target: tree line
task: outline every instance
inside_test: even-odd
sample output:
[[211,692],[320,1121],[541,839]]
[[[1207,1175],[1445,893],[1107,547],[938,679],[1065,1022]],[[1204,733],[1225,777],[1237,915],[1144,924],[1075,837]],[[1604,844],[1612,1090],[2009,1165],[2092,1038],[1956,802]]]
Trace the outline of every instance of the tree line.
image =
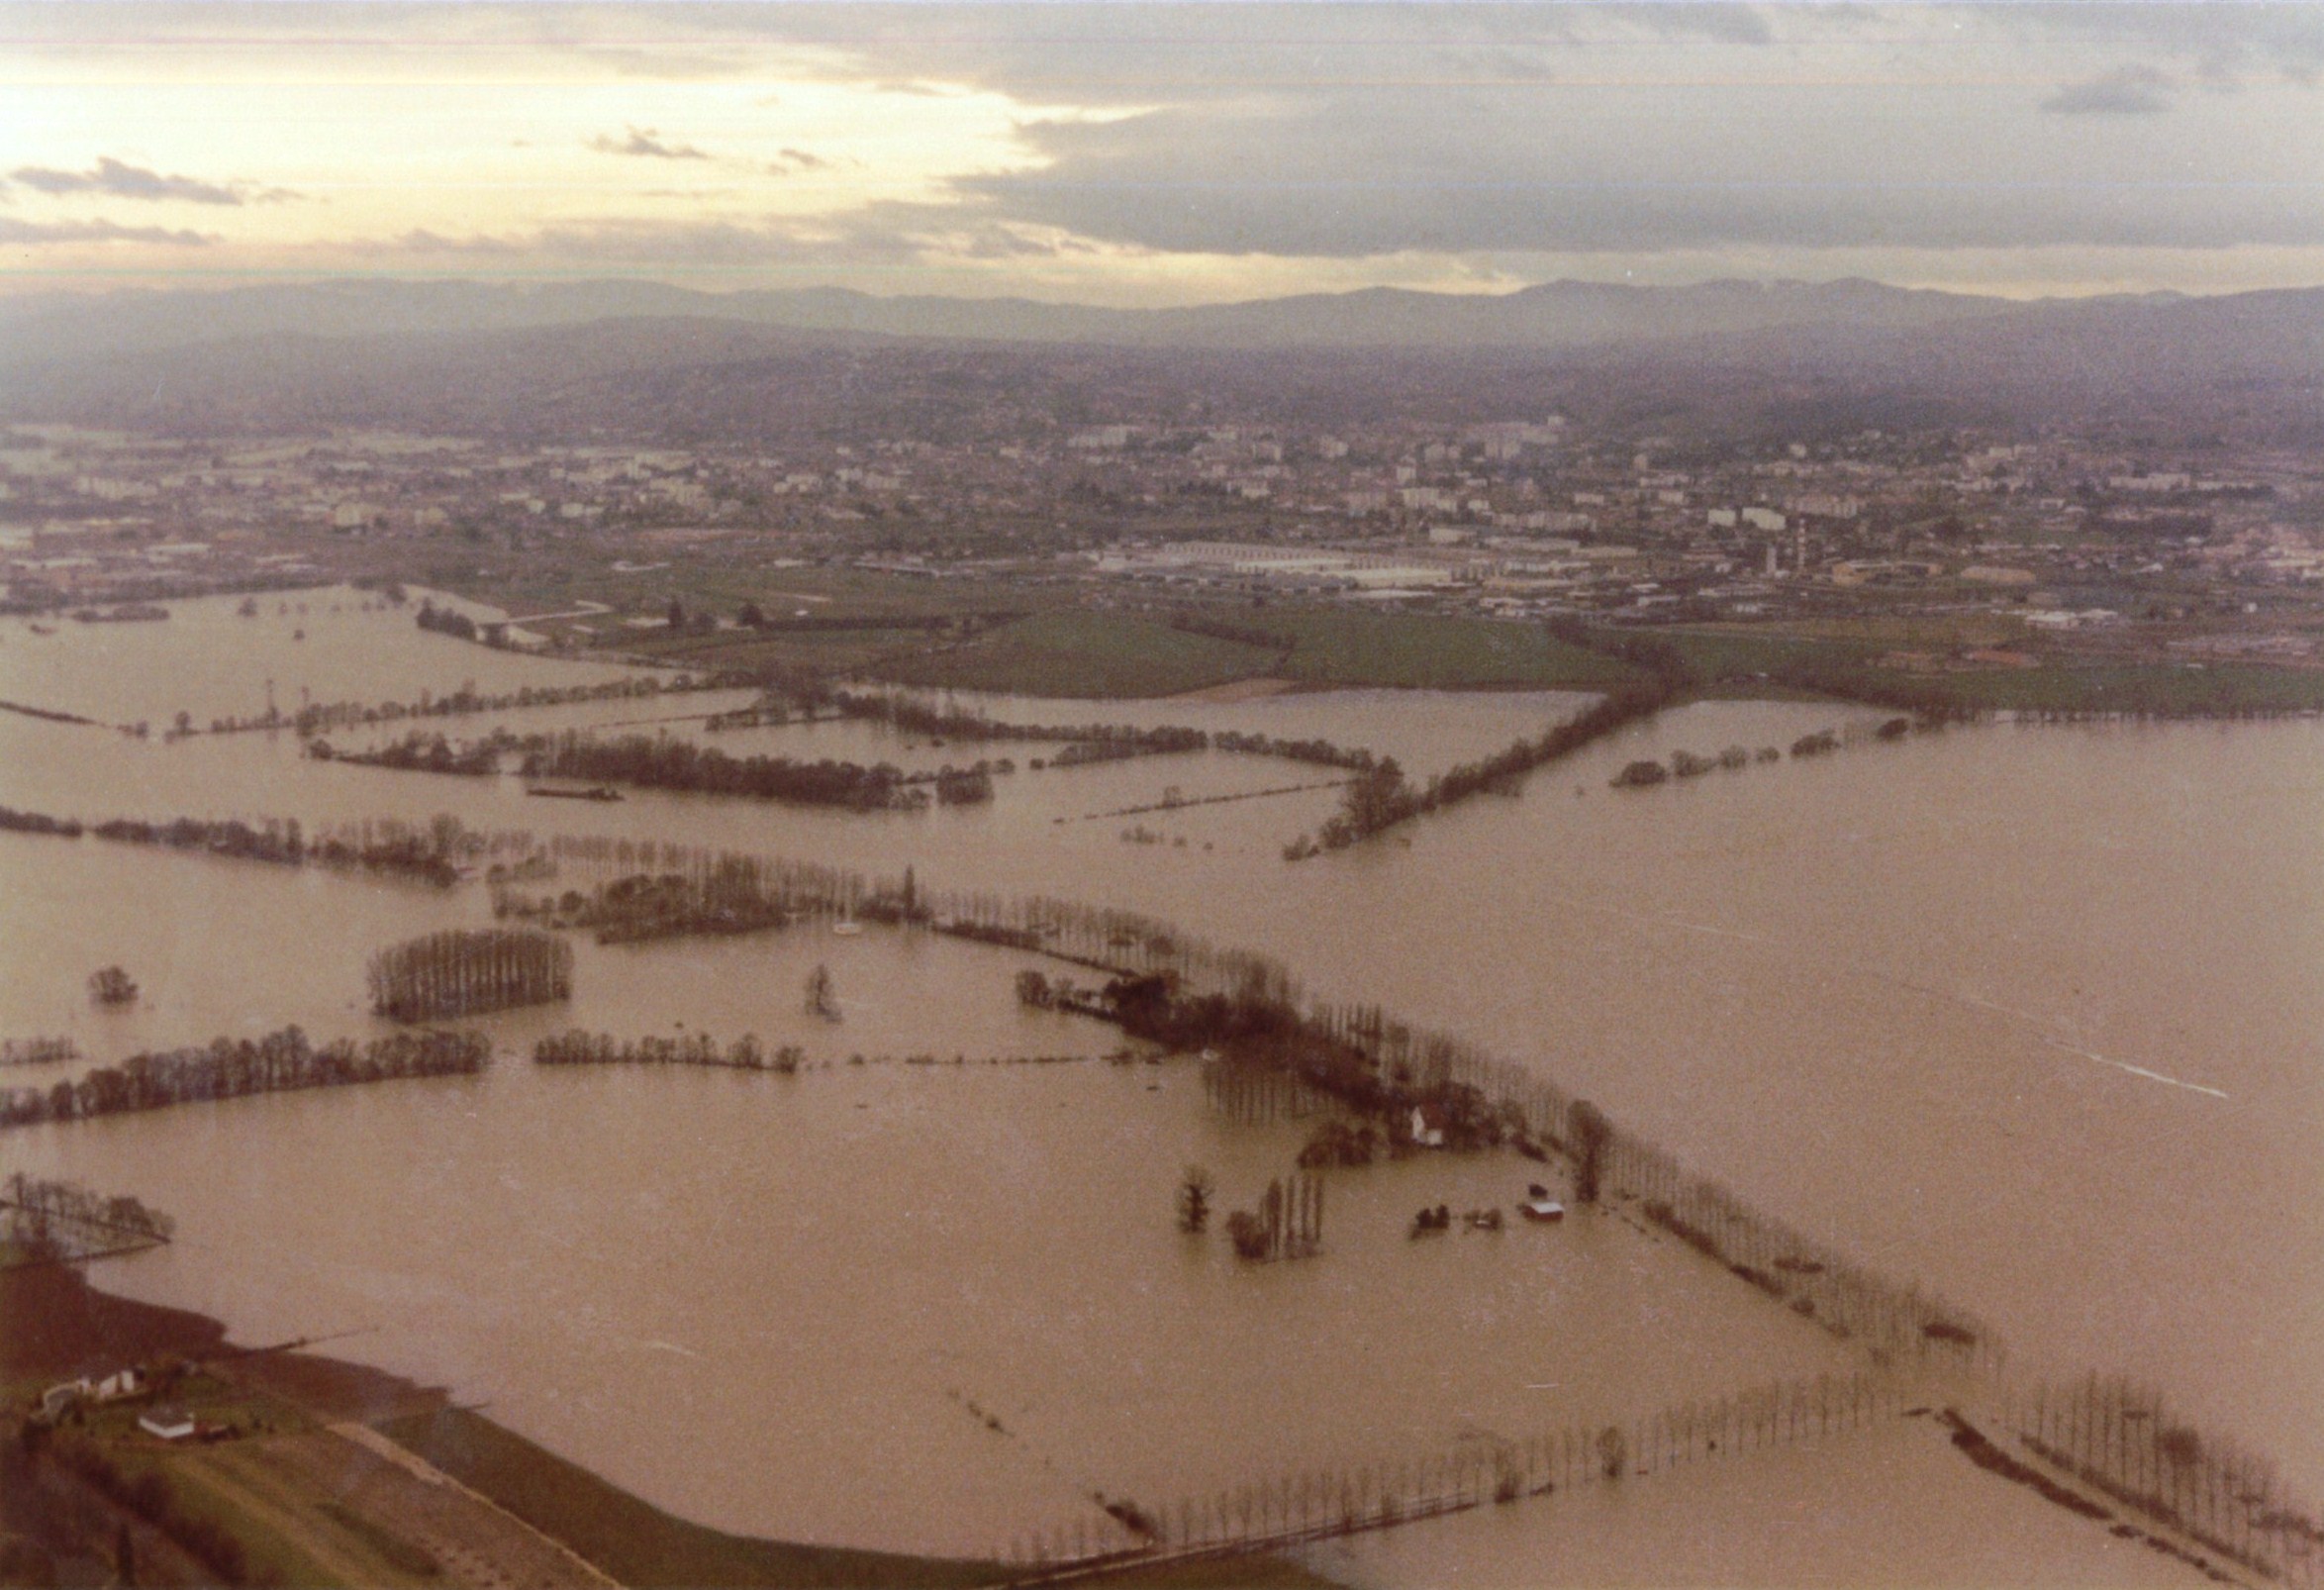
[[[1687,780],[1717,771],[1737,771],[1753,764],[1779,763],[1786,753],[1774,745],[1763,746],[1754,751],[1740,745],[1727,746],[1713,756],[1683,750],[1673,752],[1668,766],[1653,758],[1631,760],[1609,782],[1616,788],[1652,787],[1672,779]],[[1798,736],[1791,745],[1790,755],[1795,760],[1830,754],[1867,737],[1853,728],[1847,735],[1827,729]],[[1869,732],[1869,738],[1885,743],[1899,741],[1915,730],[1915,720],[1898,716],[1885,721]],[[1935,727],[1934,723],[1924,720],[1920,727]]]
[[78,839],[84,831],[82,825],[76,820],[55,818],[50,816],[0,806],[0,832],[11,832]]
[[520,772],[529,777],[564,777],[592,783],[618,783],[863,810],[921,808],[929,802],[923,786],[932,786],[937,805],[966,805],[993,799],[993,773],[1014,771],[1014,763],[981,760],[970,766],[907,773],[885,763],[872,767],[827,759],[811,763],[764,755],[740,757],[679,740],[635,735],[603,742],[575,732],[522,736],[504,729],[473,741],[455,744],[439,734],[414,730],[403,739],[363,752],[338,750],[320,739],[307,744],[309,756],[353,765],[460,776],[487,776],[501,772],[505,755],[517,754]]
[[458,880],[456,856],[460,829],[455,819],[439,818],[427,829],[391,821],[361,824],[358,839],[354,830],[332,831],[310,844],[296,819],[267,821],[255,827],[238,820],[207,821],[181,817],[162,824],[119,818],[91,826],[90,833],[101,840],[152,845],[290,866],[314,863],[339,869],[366,871],[445,887]]
[[1578,716],[1533,738],[1521,739],[1489,757],[1448,769],[1417,789],[1409,786],[1395,758],[1383,758],[1350,780],[1343,790],[1342,807],[1314,835],[1298,838],[1283,851],[1287,860],[1301,860],[1324,851],[1342,848],[1427,813],[1444,810],[1575,752],[1590,744],[1662,709],[1674,692],[1660,684],[1622,687],[1601,697]]
[[1294,1544],[1402,1525],[1432,1517],[1639,1479],[1707,1462],[1882,1427],[1907,1415],[1905,1388],[1890,1377],[1860,1375],[1768,1383],[1730,1396],[1694,1400],[1624,1421],[1576,1423],[1524,1437],[1494,1437],[1414,1459],[1371,1461],[1297,1471],[1149,1506],[1121,1500],[1107,1505],[1108,1517],[1018,1536],[995,1556],[1014,1567],[1058,1568],[1103,1560],[1157,1561]]
[[[1187,727],[1107,724],[1043,725],[999,721],[980,711],[935,706],[904,693],[825,691],[815,702],[847,717],[885,723],[900,730],[968,741],[1029,741],[1116,748],[1116,754],[1184,752],[1214,748],[1242,754],[1262,755],[1348,768],[1369,767],[1376,758],[1371,751],[1358,747],[1343,747],[1320,738],[1295,740],[1237,731],[1207,732]],[[1053,758],[1059,764],[1114,759],[1095,750]]]
[[2114,1501],[2264,1576],[2314,1586],[2324,1575],[2324,1530],[2313,1510],[2288,1495],[2273,1462],[2219,1438],[2203,1436],[2172,1408],[2159,1389],[2123,1378],[2092,1374],[2074,1384],[2045,1384],[2011,1398],[2006,1418],[2030,1449]]
[[161,622],[169,619],[170,614],[167,608],[154,604],[128,603],[111,609],[89,607],[73,610],[69,616],[76,622],[86,625],[121,623]]
[[573,953],[569,943],[546,933],[507,929],[453,930],[422,936],[377,951],[366,966],[374,1012],[403,1023],[436,1020],[562,1000],[570,997]]
[[309,841],[297,819],[265,821],[255,826],[239,820],[201,820],[183,817],[159,823],[134,819],[111,819],[86,827],[78,821],[0,807],[0,831],[78,839],[85,833],[110,842],[150,845],[282,865],[318,864],[343,870],[359,870],[446,887],[457,881],[463,856],[485,846],[483,838],[469,835],[456,818],[441,813],[424,827],[393,820],[371,820],[336,826]]
[[872,811],[912,805],[925,797],[909,788],[904,774],[890,763],[871,766],[827,759],[808,763],[770,755],[735,756],[682,740],[632,736],[600,741],[570,733],[554,737],[530,737],[524,744],[521,770],[527,777],[562,777],[589,783],[621,783],[643,787]]
[[490,1062],[490,1043],[473,1033],[440,1030],[384,1036],[360,1044],[344,1038],[317,1047],[295,1025],[256,1040],[218,1038],[208,1045],[135,1054],[117,1065],[97,1067],[77,1080],[61,1080],[47,1088],[15,1088],[0,1093],[0,1128],[61,1122],[278,1092],[423,1077],[476,1074]]
[[[537,1040],[533,1056],[537,1064],[552,1065],[627,1064],[649,1065],[681,1065],[750,1070],[789,1075],[812,1067],[804,1048],[793,1043],[768,1047],[752,1035],[723,1044],[701,1033],[682,1038],[649,1037],[631,1040],[575,1030]],[[902,1055],[851,1053],[843,1063],[850,1067],[901,1065],[916,1068],[955,1067],[1043,1066],[1093,1063],[1101,1059],[1114,1064],[1131,1064],[1136,1057],[1126,1050],[1103,1056],[1084,1054],[1001,1054],[971,1057],[962,1052],[946,1058],[926,1050]],[[825,1060],[821,1067],[827,1069],[841,1062]]]
[[454,746],[442,734],[414,730],[401,739],[362,752],[337,750],[321,738],[308,741],[305,752],[314,759],[389,769],[471,776],[493,775],[499,771],[501,746],[491,738]]
[[1237,753],[1269,756],[1313,764],[1361,771],[1372,767],[1378,759],[1374,752],[1363,747],[1342,746],[1319,737],[1299,740],[1233,731],[1216,731],[1210,738],[1215,748]]
[[495,916],[537,921],[550,928],[591,932],[600,944],[643,943],[688,936],[726,936],[782,928],[792,917],[780,900],[768,894],[746,867],[720,864],[702,873],[631,873],[597,883],[589,889],[533,895],[505,886],[494,889]]
[[1182,728],[1108,724],[1065,726],[1018,723],[997,720],[982,712],[950,706],[940,707],[902,692],[854,692],[834,690],[822,693],[815,703],[843,717],[883,723],[901,731],[924,734],[934,738],[986,742],[996,741],[1105,744],[1137,746],[1154,750],[1202,748],[1207,740],[1200,731]]
[[[920,919],[924,914],[910,867],[896,887],[876,889],[857,874],[806,863],[653,842],[558,836],[521,864],[492,879],[495,916],[544,923],[553,928],[593,931],[601,943],[640,942],[693,935],[723,936],[780,927],[805,916],[855,916],[890,923]],[[519,885],[558,883],[570,885],[533,892]],[[567,870],[583,875],[567,881]]]
[[748,1034],[723,1046],[707,1035],[698,1033],[681,1038],[649,1037],[619,1042],[609,1034],[591,1034],[577,1030],[540,1038],[533,1046],[533,1061],[542,1065],[620,1064],[689,1065],[795,1074],[805,1060],[805,1051],[797,1044],[782,1044],[770,1050]]
[[77,1058],[80,1052],[75,1042],[67,1037],[0,1041],[0,1067],[58,1062]]
[[689,674],[664,678],[653,675],[631,675],[596,683],[565,686],[527,686],[508,692],[481,693],[470,683],[440,698],[424,691],[416,702],[388,701],[374,704],[352,701],[309,704],[290,714],[275,713],[244,719],[226,718],[211,722],[211,734],[289,728],[306,738],[332,730],[372,726],[418,718],[457,716],[607,701],[651,699],[662,695],[744,687],[750,682],[745,676],[726,673]]

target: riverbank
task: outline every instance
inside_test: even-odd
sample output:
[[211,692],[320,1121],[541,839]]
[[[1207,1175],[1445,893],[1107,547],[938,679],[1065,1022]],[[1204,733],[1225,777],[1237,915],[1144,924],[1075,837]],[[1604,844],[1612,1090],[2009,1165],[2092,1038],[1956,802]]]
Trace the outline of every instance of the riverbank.
[[[39,1265],[0,1270],[0,1384],[15,1391],[87,1371],[170,1357],[208,1364],[239,1389],[293,1404],[318,1427],[198,1449],[203,1468],[264,1468],[276,1484],[265,1498],[180,1476],[244,1532],[279,1549],[295,1539],[306,1562],[362,1566],[364,1545],[407,1573],[436,1582],[439,1568],[420,1568],[423,1539],[455,1558],[443,1566],[474,1570],[514,1546],[540,1567],[546,1544],[569,1552],[591,1571],[637,1590],[730,1587],[734,1590],[952,1590],[1004,1582],[1010,1571],[994,1564],[764,1540],[709,1529],[670,1515],[434,1389],[385,1371],[312,1351],[237,1347],[218,1319],[102,1292],[72,1265]],[[1280,1558],[1246,1556],[1158,1569],[1133,1565],[1092,1581],[1142,1587],[1261,1586],[1271,1590],[1322,1590],[1333,1583]],[[413,1461],[385,1460],[419,1483],[376,1472],[376,1442],[347,1441],[351,1425],[377,1432]],[[278,1488],[329,1476],[332,1495],[288,1496]],[[327,1537],[336,1529],[354,1537],[338,1554]],[[442,1540],[463,1533],[472,1561]],[[234,1518],[238,1498],[250,1516]]]
[[[933,1590],[995,1582],[1003,1571],[992,1565],[756,1540],[695,1526],[659,1510],[451,1400],[447,1393],[363,1365],[314,1352],[238,1347],[221,1322],[203,1315],[107,1294],[70,1265],[37,1265],[0,1270],[0,1383],[15,1388],[169,1357],[211,1365],[232,1385],[293,1403],[319,1426],[360,1425],[375,1428],[402,1448],[623,1585],[637,1587],[745,1586],[766,1590],[823,1590],[828,1587],[923,1586]],[[373,1497],[365,1524],[396,1538],[422,1533],[414,1521]],[[236,1521],[262,1535],[281,1533],[281,1520],[257,1517]]]

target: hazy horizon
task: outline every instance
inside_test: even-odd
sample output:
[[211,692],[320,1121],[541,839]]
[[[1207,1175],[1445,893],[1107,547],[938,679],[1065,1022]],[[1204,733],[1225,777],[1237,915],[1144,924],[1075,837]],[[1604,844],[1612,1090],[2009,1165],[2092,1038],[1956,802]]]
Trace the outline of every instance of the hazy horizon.
[[12,6],[4,47],[23,113],[0,131],[0,293],[104,283],[200,285],[365,274],[494,280],[630,278],[712,287],[848,286],[886,296],[1012,297],[1108,307],[1191,306],[1380,286],[1478,294],[1561,279],[1643,284],[1851,278],[2017,298],[2166,290],[2205,293],[2324,282],[2323,13],[2302,5],[1647,6]]
[[32,285],[0,282],[0,299],[161,291],[196,293],[273,287],[469,286],[495,288],[665,287],[714,299],[791,292],[844,294],[882,302],[927,300],[965,304],[1019,303],[1045,307],[1139,312],[1232,308],[1306,298],[1348,298],[1374,293],[1481,300],[1507,299],[1555,288],[1634,288],[1681,292],[1727,288],[1819,290],[1855,286],[2026,305],[2147,299],[2215,299],[2256,293],[2324,291],[2324,277],[2267,286],[2179,287],[2034,291],[1985,286],[1934,286],[1863,276],[1709,276],[1664,282],[1570,276],[1514,284],[1418,286],[1386,283],[1125,305],[1056,293],[996,287],[989,291],[891,291],[837,282],[763,285],[666,281],[652,274],[578,271],[565,275],[340,271],[271,277],[201,280],[46,282]]

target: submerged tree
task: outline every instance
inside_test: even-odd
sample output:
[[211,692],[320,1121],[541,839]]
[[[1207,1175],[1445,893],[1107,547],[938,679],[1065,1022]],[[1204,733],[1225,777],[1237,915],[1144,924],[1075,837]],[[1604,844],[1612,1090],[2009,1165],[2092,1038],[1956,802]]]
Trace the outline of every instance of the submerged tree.
[[88,987],[92,1000],[102,1007],[120,1007],[135,1003],[139,993],[139,986],[119,964],[113,964],[100,969],[88,978]]
[[525,930],[448,930],[408,941],[375,953],[367,973],[375,1012],[398,1021],[418,1022],[561,1000],[571,996],[572,947],[559,938]]
[[1207,1230],[1214,1184],[1209,1172],[1203,1166],[1190,1164],[1184,1170],[1177,1198],[1177,1207],[1180,1229],[1191,1235],[1200,1235]]
[[1596,1445],[1603,1476],[1606,1480],[1619,1480],[1625,1472],[1628,1454],[1627,1442],[1621,1428],[1609,1425],[1602,1428],[1596,1439]]
[[1342,792],[1342,819],[1360,837],[1397,822],[1406,795],[1403,771],[1393,757],[1383,757],[1379,762],[1350,780]]
[[833,1022],[840,1020],[840,1012],[833,977],[826,964],[819,963],[807,980],[805,1008],[809,1014]]
[[1588,1100],[1577,1100],[1568,1112],[1568,1125],[1575,1164],[1575,1194],[1578,1204],[1595,1203],[1598,1198],[1604,1150],[1612,1130],[1605,1116]]

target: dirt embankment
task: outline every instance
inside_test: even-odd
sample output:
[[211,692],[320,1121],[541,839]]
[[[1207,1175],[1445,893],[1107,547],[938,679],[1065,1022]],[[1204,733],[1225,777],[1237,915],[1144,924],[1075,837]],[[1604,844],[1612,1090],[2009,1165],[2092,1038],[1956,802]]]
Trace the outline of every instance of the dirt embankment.
[[212,1355],[223,1349],[226,1332],[219,1322],[197,1314],[112,1297],[92,1289],[78,1269],[65,1264],[35,1264],[0,1270],[0,1381],[69,1377],[94,1368],[112,1369],[171,1352],[187,1357]]
[[[302,1580],[467,1590],[603,1590],[612,1581],[648,1586],[977,1586],[1001,1576],[996,1566],[786,1543],[725,1535],[669,1516],[473,1413],[452,1407],[445,1393],[361,1365],[301,1351],[233,1346],[220,1323],[197,1314],[106,1296],[69,1265],[0,1269],[0,1382],[31,1385],[172,1355],[203,1362],[227,1383],[289,1402],[322,1426],[246,1437],[224,1444],[151,1451],[177,1486],[199,1497],[279,1575]],[[39,1518],[17,1521],[55,1538],[51,1560],[98,1572],[108,1565],[119,1513],[52,1465],[43,1465]],[[133,1522],[148,1561],[175,1560],[166,1541]],[[196,1583],[200,1570],[189,1561],[159,1582]]]

